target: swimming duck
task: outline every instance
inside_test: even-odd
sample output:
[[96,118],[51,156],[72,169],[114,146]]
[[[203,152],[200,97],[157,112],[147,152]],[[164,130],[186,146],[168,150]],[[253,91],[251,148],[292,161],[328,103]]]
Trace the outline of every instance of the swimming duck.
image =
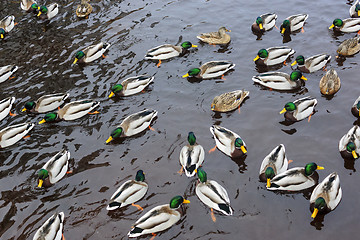
[[13,16],[7,16],[1,20],[0,23],[0,38],[3,39],[6,33],[10,32],[14,27],[15,25],[15,17]]
[[132,114],[125,118],[120,125],[119,125],[112,131],[110,136],[106,141],[106,143],[108,143],[114,139],[122,137],[126,137],[135,135],[143,131],[150,126],[152,120],[156,117],[158,112],[156,110],[146,109],[145,110]]
[[204,160],[205,154],[204,150],[202,146],[196,143],[196,138],[193,132],[189,132],[188,135],[188,144],[185,146],[183,146],[180,152],[180,163],[185,171],[187,177],[191,177],[195,175],[195,170],[199,168],[202,164]]
[[309,73],[317,71],[323,68],[325,68],[326,64],[330,61],[331,57],[330,55],[322,54],[317,54],[306,59],[301,55],[297,56],[295,61],[290,65],[293,66],[296,64],[298,64],[298,69],[303,72],[305,73]]
[[216,78],[222,76],[228,71],[234,68],[235,66],[236,65],[229,61],[211,61],[204,64],[198,68],[194,68],[189,70],[188,73],[182,76],[183,78],[188,77],[193,77],[197,78],[206,79]]
[[281,34],[289,34],[294,32],[302,28],[303,28],[304,24],[308,17],[308,14],[296,14],[298,15],[293,15],[286,18],[286,21],[285,19],[280,27],[280,30]]
[[179,46],[168,44],[161,45],[154,48],[148,50],[147,53],[144,58],[147,60],[159,60],[158,65],[157,63],[158,68],[161,64],[161,60],[164,60],[179,56],[185,54],[186,51],[192,47],[196,48],[197,46],[188,41],[184,42]]
[[325,95],[332,95],[336,93],[340,88],[341,84],[340,79],[338,76],[337,72],[333,69],[327,71],[325,75],[321,78],[319,85],[320,89],[320,92]]
[[41,19],[46,20],[44,19],[49,20],[54,17],[58,14],[59,8],[57,3],[53,3],[47,6],[41,6],[39,10],[39,12],[37,16]]
[[100,42],[100,43],[86,47],[86,48],[75,53],[75,59],[73,63],[74,64],[78,63],[76,62],[83,63],[88,63],[93,61],[101,57],[104,53],[110,46],[110,44],[108,43]]
[[57,93],[55,94],[51,94],[42,96],[38,99],[35,101],[26,102],[25,106],[22,110],[22,112],[26,111],[40,113],[44,113],[52,111],[60,107],[69,96],[69,94],[67,93]]
[[293,71],[290,75],[286,73],[280,72],[269,72],[260,74],[252,77],[252,79],[254,82],[271,89],[278,90],[294,90],[299,88],[302,86],[302,82],[298,80],[301,80],[299,79],[306,80],[308,79],[304,77],[300,71]]
[[356,125],[349,130],[347,134],[346,134],[340,139],[339,144],[339,150],[343,158],[349,158],[358,159],[360,154],[360,127]]
[[242,138],[237,134],[228,129],[225,128],[217,125],[212,125],[214,126],[210,127],[210,131],[213,135],[216,143],[216,147],[225,154],[231,157],[238,157],[246,154],[247,153],[247,149],[246,144]]
[[68,170],[68,161],[70,158],[70,152],[64,149],[60,151],[54,156],[49,160],[46,163],[39,171],[38,174],[38,188],[41,188],[42,186],[46,187],[50,187],[52,185],[57,182],[65,176]]
[[[226,215],[233,215],[233,210],[230,204],[230,200],[227,192],[225,188],[220,185],[220,184],[213,180],[207,180],[207,174],[201,167],[197,169],[198,180],[199,180],[196,186],[195,192],[199,199],[206,205],[211,208],[211,213],[214,209]],[[216,221],[213,215],[212,217],[214,222]]]
[[115,95],[116,96],[128,96],[133,95],[140,92],[145,88],[154,80],[154,76],[151,76],[142,75],[138,76],[132,77],[126,79],[120,84],[118,84],[114,85],[111,89],[111,94],[109,95],[109,99]]
[[260,169],[259,176],[260,180],[264,182],[267,182],[267,187],[270,187],[270,180],[276,176],[276,175],[286,171],[288,167],[288,161],[285,152],[285,148],[283,144],[281,144],[276,147],[266,156],[262,162]]
[[211,105],[211,109],[212,111],[221,112],[226,112],[231,111],[239,107],[246,97],[249,95],[249,91],[243,90],[235,90],[235,91],[224,93],[214,98]]
[[59,212],[61,213],[56,213],[49,218],[37,231],[34,236],[33,240],[58,240],[65,239],[63,235],[63,234],[64,212]]
[[282,46],[284,47],[273,47],[259,50],[257,56],[252,60],[257,64],[262,65],[271,66],[284,63],[288,58],[290,56],[294,54],[295,52],[296,51],[286,46]]
[[275,23],[277,19],[277,15],[274,13],[265,13],[267,14],[263,14],[256,18],[255,22],[251,25],[253,26],[251,27],[253,32],[263,32],[271,30],[275,25]]
[[31,0],[21,0],[20,5],[21,5],[21,9],[28,12],[32,12],[36,13],[39,9],[39,7],[37,3],[35,2],[37,1]]
[[317,100],[314,98],[308,96],[308,97],[301,98],[294,101],[295,102],[290,102],[286,103],[283,109],[280,113],[280,114],[285,113],[284,116],[287,120],[292,121],[299,121],[304,119],[308,117],[314,112],[314,108],[317,104]]
[[336,19],[334,20],[332,25],[328,28],[330,29],[334,28],[334,30],[346,33],[358,32],[360,29],[360,19],[353,18],[349,18],[347,19],[342,20],[340,19]]
[[32,123],[22,123],[20,124],[12,125],[0,130],[0,148],[4,148],[10,146],[14,144],[20,140],[25,136],[26,136],[31,129],[36,125]]
[[324,179],[321,183],[316,186],[311,195],[310,200],[310,208],[313,212],[311,216],[313,218],[317,217],[318,212],[325,212],[323,213],[329,212],[335,209],[339,203],[342,197],[342,190],[340,186],[340,180],[338,174],[335,172],[333,172]]
[[158,206],[153,208],[137,220],[128,234],[128,237],[137,237],[142,235],[156,233],[165,230],[169,228],[180,220],[181,216],[180,210],[180,206],[184,203],[191,203],[187,200],[180,196],[176,196],[171,199],[170,204],[166,204]]
[[89,3],[90,0],[81,0],[81,4],[77,6],[76,13],[77,16],[81,18],[83,18],[88,17],[88,16],[92,11],[92,7]]
[[230,35],[226,34],[226,32],[232,32],[224,27],[220,27],[218,31],[219,32],[202,33],[198,36],[196,37],[200,40],[206,43],[214,45],[218,44],[221,45],[225,45],[229,43],[231,39]]
[[[110,211],[110,210],[114,210],[118,208],[121,208],[131,204],[139,208],[139,206],[134,204],[134,203],[138,201],[145,196],[146,193],[148,189],[148,185],[145,181],[145,175],[143,171],[142,170],[138,170],[136,174],[135,180],[129,180],[123,183],[111,197],[110,202],[108,205],[106,209]],[[140,209],[142,209],[141,206]]]
[[338,54],[344,56],[351,56],[359,52],[360,50],[360,36],[356,36],[356,37],[349,39],[346,40],[341,43],[338,48],[337,51]]
[[325,168],[319,166],[315,163],[309,163],[304,167],[298,167],[292,168],[286,171],[275,176],[270,182],[271,186],[266,189],[271,190],[280,190],[295,191],[299,191],[307,189],[312,187],[318,183],[318,175],[315,170],[321,170]]
[[[43,120],[38,123],[41,124],[47,122],[52,122],[62,120],[68,121],[77,119],[82,117],[89,113],[99,105],[99,102],[91,100],[79,100],[81,101],[77,101],[71,102],[67,104],[62,108],[57,111],[57,113],[50,113],[46,114]],[[95,112],[93,113],[97,113],[99,112]]]
[[18,67],[14,65],[8,65],[6,66],[0,67],[0,83],[1,83],[9,79],[12,74],[17,71]]
[[0,101],[0,121],[4,119],[7,115],[15,115],[11,113],[11,109],[13,104],[15,101],[15,97],[9,97]]
[[354,103],[351,109],[352,114],[355,116],[355,117],[360,118],[360,96],[359,96]]
[[359,0],[356,0],[352,6],[350,7],[349,12],[351,17],[353,18],[360,17],[360,4]]

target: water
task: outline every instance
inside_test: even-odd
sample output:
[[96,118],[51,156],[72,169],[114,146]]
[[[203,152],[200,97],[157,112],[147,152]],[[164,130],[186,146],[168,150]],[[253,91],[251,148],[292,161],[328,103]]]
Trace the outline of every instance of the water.
[[[360,179],[357,162],[344,162],[338,151],[338,141],[356,122],[350,111],[350,107],[359,94],[357,87],[359,56],[350,57],[343,61],[335,61],[336,49],[340,42],[356,34],[334,35],[328,28],[335,17],[348,18],[351,1],[227,1],[130,1],[98,0],[90,2],[95,10],[87,20],[80,20],[74,15],[78,1],[57,1],[61,6],[59,15],[49,23],[38,21],[33,15],[22,12],[18,1],[4,0],[0,6],[1,18],[12,13],[19,23],[0,45],[0,66],[13,63],[19,66],[14,78],[1,84],[0,100],[11,95],[16,97],[15,111],[18,116],[5,118],[0,124],[0,129],[9,125],[27,121],[38,122],[44,115],[28,115],[20,112],[25,102],[49,93],[69,92],[71,101],[89,98],[100,101],[99,114],[86,116],[76,121],[37,125],[31,132],[31,137],[11,147],[0,150],[1,167],[0,178],[0,239],[32,239],[37,229],[56,211],[63,211],[65,215],[64,236],[68,239],[127,239],[126,235],[133,223],[151,208],[168,202],[174,195],[184,195],[192,202],[183,209],[185,214],[175,226],[159,235],[156,239],[239,239],[260,239],[264,238],[287,239],[304,239],[314,237],[319,239],[352,238],[360,233],[357,228],[360,193],[356,184]],[[277,27],[290,14],[309,13],[304,33],[296,33],[286,45],[295,49],[298,54],[309,56],[324,52],[333,56],[328,68],[335,68],[343,82],[340,90],[331,100],[321,96],[318,85],[324,71],[308,74],[305,88],[295,93],[270,91],[253,84],[251,77],[259,72],[252,61],[259,49],[282,45],[282,38],[276,28],[268,32],[258,41],[249,28],[257,16],[266,12],[276,12],[278,16]],[[302,166],[313,161],[326,168],[318,173],[321,180],[335,170],[339,174],[344,197],[336,210],[315,220],[310,219],[308,194],[278,194],[266,190],[265,184],[258,181],[258,173],[262,159],[279,143],[285,144],[288,158],[294,160],[288,167]],[[209,178],[217,181],[227,189],[235,213],[230,217],[216,214],[217,223],[211,221],[209,208],[202,204],[195,195],[196,179],[178,175],[180,149],[186,143],[188,131],[194,131],[198,142],[205,148],[206,156],[204,166]],[[124,181],[134,177],[138,168],[145,171],[149,189],[144,199],[138,202],[144,209],[144,213],[131,207],[109,213],[105,208],[109,198]],[[152,126],[156,131],[147,131],[137,136],[104,145],[111,131],[126,116],[147,108],[152,108],[160,111]],[[248,156],[244,159],[232,160],[217,150],[210,154],[206,153],[215,143],[208,128],[216,122],[240,134],[247,144]],[[73,172],[51,187],[43,191],[34,190],[37,183],[37,170],[63,147],[71,152],[70,168]],[[288,126],[281,123],[284,119],[279,113],[285,103],[307,95],[318,98],[317,111],[309,123],[305,120]],[[193,81],[181,78],[189,69],[211,60],[232,60],[236,65],[235,70],[225,75],[226,79]],[[159,69],[154,62],[143,60],[146,50],[164,43],[174,44],[187,40],[200,46],[182,57],[163,62]],[[141,74],[155,75],[154,83],[143,93],[120,99],[107,99],[111,85],[128,77]],[[237,111],[216,115],[209,109],[213,96],[236,89],[250,90],[250,98],[243,103],[240,115]],[[102,40],[112,44],[105,57],[83,67],[71,65],[75,51]],[[196,37],[197,33],[213,31],[222,25],[231,29],[231,44],[226,47],[216,47],[198,43]],[[292,72],[289,65],[279,71]]]

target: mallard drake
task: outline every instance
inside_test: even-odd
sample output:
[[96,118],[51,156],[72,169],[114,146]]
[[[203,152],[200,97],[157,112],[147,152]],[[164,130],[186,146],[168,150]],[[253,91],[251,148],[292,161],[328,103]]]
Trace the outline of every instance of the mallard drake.
[[68,170],[68,161],[70,158],[70,152],[64,149],[60,151],[54,156],[49,160],[46,163],[39,171],[38,174],[38,188],[41,188],[42,186],[46,187],[50,187],[52,185],[57,182],[65,176]]
[[77,16],[81,18],[83,18],[88,17],[88,16],[92,11],[92,7],[89,3],[90,0],[81,0],[81,4],[77,6],[76,13]]
[[239,107],[246,97],[249,95],[249,91],[243,90],[235,90],[235,91],[224,93],[214,98],[211,105],[211,109],[212,111],[221,112],[226,112],[231,111]]
[[14,27],[15,25],[15,17],[13,16],[7,16],[1,20],[0,23],[0,38],[3,39],[6,33],[10,32]]
[[20,140],[25,136],[26,136],[31,129],[36,125],[32,123],[22,123],[20,124],[12,125],[0,130],[0,148],[4,148],[10,146],[14,144]]
[[206,43],[213,45],[217,45],[217,44],[221,45],[225,45],[229,43],[231,39],[230,35],[229,35],[225,32],[232,32],[224,27],[220,27],[218,31],[219,32],[202,33],[198,36],[196,37],[200,40]]
[[265,13],[267,14],[263,14],[256,18],[255,22],[251,25],[253,26],[251,27],[253,32],[264,32],[272,29],[275,25],[275,23],[277,19],[277,15],[274,13]]
[[150,126],[152,120],[156,117],[158,112],[156,110],[146,109],[145,110],[132,114],[125,118],[120,125],[119,125],[112,131],[110,136],[106,141],[106,143],[108,143],[114,139],[122,137],[127,137],[135,135],[143,131]]
[[293,15],[286,18],[286,21],[285,19],[280,27],[280,30],[281,34],[289,34],[294,32],[300,29],[304,26],[306,19],[307,21],[308,15],[309,14],[296,14],[298,15]]
[[262,65],[271,66],[284,63],[288,58],[290,56],[294,54],[295,52],[296,51],[286,46],[282,46],[284,47],[273,47],[259,50],[257,56],[252,60],[257,64]]
[[114,96],[128,96],[133,95],[140,92],[144,89],[154,80],[154,76],[151,76],[141,75],[139,76],[131,77],[124,80],[121,84],[117,84],[112,87],[111,90],[109,97],[110,98]]
[[246,144],[242,138],[237,134],[228,129],[225,128],[217,125],[212,125],[214,126],[210,127],[210,131],[212,134],[214,138],[216,143],[216,147],[225,154],[231,157],[238,157],[246,154],[247,153],[247,149]]
[[185,146],[183,146],[180,152],[180,163],[185,171],[187,177],[191,177],[195,175],[195,170],[199,168],[202,164],[204,160],[205,154],[204,150],[202,146],[196,143],[196,138],[193,132],[189,132],[188,135],[188,144]]
[[36,15],[41,19],[45,20],[49,20],[51,19],[57,15],[59,10],[59,7],[57,3],[53,3],[47,6],[41,6],[39,9],[39,13]]
[[341,84],[340,78],[339,78],[337,73],[334,69],[330,69],[332,70],[327,71],[325,75],[321,78],[320,83],[319,81],[320,92],[325,95],[332,95],[336,93],[340,88]]
[[252,77],[252,79],[254,82],[271,89],[278,90],[294,90],[299,88],[302,86],[302,82],[298,80],[301,80],[299,79],[306,80],[308,79],[304,77],[300,71],[293,71],[290,75],[286,73],[280,72],[269,72],[260,74]]
[[343,158],[349,158],[358,159],[360,154],[360,127],[356,125],[350,129],[347,134],[346,134],[340,139],[339,144],[339,150]]
[[353,18],[349,18],[347,19],[342,19],[344,20],[339,19],[335,19],[333,22],[333,24],[328,28],[330,29],[334,28],[335,31],[338,31],[346,33],[358,32],[360,29],[360,19]]
[[295,102],[290,102],[286,103],[283,109],[280,113],[281,114],[285,113],[284,116],[287,120],[292,121],[299,121],[304,119],[310,116],[314,111],[314,109],[317,103],[317,99],[308,96],[308,97],[301,98],[294,101]]
[[34,236],[33,240],[58,240],[65,239],[63,235],[63,234],[64,212],[59,212],[61,213],[56,213],[49,218],[37,231]]
[[298,64],[298,69],[303,72],[305,73],[309,73],[317,71],[325,67],[328,62],[330,62],[331,57],[330,55],[322,54],[317,54],[306,59],[301,55],[297,56],[295,61],[290,65],[293,66],[296,64]]
[[329,212],[335,209],[339,203],[342,197],[342,190],[340,186],[340,180],[338,174],[335,172],[333,172],[324,179],[321,183],[316,186],[311,195],[310,200],[310,208],[313,213],[312,213],[311,217],[314,218],[316,217],[318,212],[325,212],[323,213]]
[[355,117],[360,118],[360,96],[359,96],[354,103],[351,109],[352,114],[355,116]]
[[83,63],[88,63],[93,61],[101,57],[104,53],[110,46],[110,44],[108,43],[100,42],[100,43],[86,47],[86,48],[75,53],[75,59],[73,63],[74,64],[78,63],[76,62]]
[[281,144],[276,147],[266,156],[262,162],[260,169],[259,176],[260,180],[264,182],[267,182],[267,187],[270,187],[270,180],[276,176],[276,175],[286,171],[288,167],[288,161],[285,152],[285,148],[283,144]]
[[123,183],[118,189],[111,197],[110,202],[107,207],[106,209],[110,211],[115,209],[124,207],[131,204],[138,207],[138,205],[133,204],[138,201],[145,196],[146,193],[148,189],[148,185],[145,181],[145,175],[143,171],[142,170],[138,170],[136,174],[135,180],[129,180]]
[[266,189],[271,190],[280,190],[295,191],[299,191],[307,189],[312,187],[318,183],[318,175],[316,170],[321,170],[325,168],[319,166],[315,163],[309,163],[304,167],[298,167],[292,168],[286,171],[275,176],[270,182],[271,186]]
[[53,122],[57,121],[62,120],[68,121],[77,119],[82,117],[89,113],[99,105],[99,102],[91,100],[79,100],[81,101],[77,101],[71,102],[67,104],[62,108],[57,111],[57,113],[50,113],[46,114],[43,120],[38,123],[41,124],[47,122]]
[[188,73],[182,76],[183,78],[188,77],[193,77],[197,78],[206,79],[216,78],[222,76],[228,71],[234,68],[235,66],[236,65],[229,61],[211,61],[204,64],[198,68],[194,68],[189,70]]
[[21,5],[21,9],[28,12],[32,12],[36,13],[39,9],[39,7],[37,3],[35,2],[37,1],[31,0],[21,0],[20,5]]
[[356,0],[352,6],[350,7],[349,12],[351,17],[354,18],[360,17],[360,4],[359,0]]
[[359,52],[360,50],[360,36],[356,36],[356,37],[349,39],[346,40],[341,43],[338,48],[337,51],[338,54],[344,56],[351,56]]
[[170,204],[166,204],[158,206],[153,208],[137,220],[128,234],[128,237],[137,237],[142,235],[156,233],[165,230],[169,228],[180,220],[181,216],[179,207],[184,203],[191,203],[187,200],[180,196],[176,196],[171,199]]
[[41,96],[38,100],[34,101],[26,102],[25,106],[22,110],[22,112],[26,111],[40,113],[44,113],[52,111],[60,107],[69,96],[69,94],[67,93],[58,93],[56,94],[52,94]]
[[179,46],[168,44],[161,45],[154,48],[148,50],[147,53],[144,58],[147,60],[159,60],[158,65],[157,63],[158,68],[161,64],[161,60],[164,60],[179,56],[185,54],[186,51],[192,47],[196,48],[197,46],[188,41],[185,41]]
[[4,119],[7,115],[14,115],[11,112],[11,110],[12,106],[15,101],[15,97],[9,97],[0,101],[0,121]]
[[18,67],[14,65],[8,65],[6,66],[0,67],[0,83],[1,83],[9,79],[12,74],[17,71]]

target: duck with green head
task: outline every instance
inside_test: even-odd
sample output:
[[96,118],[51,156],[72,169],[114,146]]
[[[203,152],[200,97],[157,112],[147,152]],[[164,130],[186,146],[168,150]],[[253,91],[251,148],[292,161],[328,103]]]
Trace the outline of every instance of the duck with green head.
[[257,55],[253,60],[256,64],[260,65],[271,66],[285,63],[288,58],[295,53],[295,51],[287,46],[282,46],[284,47],[273,47],[265,49],[260,49],[257,54]]
[[300,71],[293,71],[290,75],[286,73],[280,72],[269,72],[260,74],[252,77],[252,80],[256,83],[268,88],[272,90],[278,90],[283,91],[281,90],[287,91],[299,89],[303,84],[302,80],[306,80],[308,79],[304,77]]
[[339,144],[339,149],[340,153],[343,158],[351,159],[355,160],[359,158],[360,154],[360,127],[356,125],[355,125],[340,139]]
[[305,59],[306,58],[302,55],[297,56],[295,61],[290,65],[293,66],[297,64],[298,64],[298,68],[301,72],[308,73],[314,72],[319,70],[321,69],[325,69],[327,63],[330,62],[331,56],[326,54],[318,54],[316,55],[315,55]]
[[213,45],[225,45],[229,43],[231,39],[230,35],[225,32],[231,32],[231,31],[224,27],[220,27],[218,31],[218,32],[201,33],[201,34],[197,36],[198,39],[203,42]]
[[337,19],[334,20],[332,25],[328,28],[331,29],[333,28],[336,31],[344,32],[345,33],[349,33],[356,32],[360,31],[360,19],[354,18],[343,19],[343,20],[337,18]]
[[281,34],[289,34],[301,29],[302,29],[308,17],[308,14],[296,14],[298,15],[293,15],[288,17],[285,19],[280,27],[280,30]]
[[37,15],[40,18],[44,20],[49,20],[56,16],[58,14],[59,8],[58,4],[57,3],[53,3],[47,6],[41,6]]
[[113,85],[111,89],[111,94],[110,92],[109,98],[115,96],[119,97],[124,96],[128,96],[136,94],[140,92],[146,88],[154,79],[154,76],[141,75],[139,76],[131,77],[126,79],[119,84]]
[[301,98],[294,101],[295,102],[290,102],[286,103],[283,109],[280,113],[281,114],[285,113],[284,116],[287,120],[292,121],[299,121],[309,117],[309,116],[313,114],[317,101],[316,99],[308,96],[308,97]]
[[356,0],[350,8],[349,11],[349,13],[352,18],[356,18],[360,17],[360,1],[358,0]]
[[88,63],[94,61],[102,56],[105,58],[105,57],[103,54],[108,50],[111,45],[109,43],[103,42],[99,42],[99,43],[92,45],[91,45],[87,47],[82,50],[77,51],[75,54],[75,58],[73,62],[73,64],[80,63]]
[[36,2],[37,1],[31,0],[21,0],[20,5],[21,5],[21,9],[25,11],[30,12],[37,13],[38,10],[40,10],[40,8]]
[[49,112],[54,110],[60,107],[69,96],[69,94],[67,93],[58,93],[54,94],[44,95],[35,101],[32,101],[26,102],[24,107],[21,112],[29,111],[27,112],[44,113]]
[[353,105],[352,106],[351,111],[354,116],[358,118],[360,118],[360,95],[355,101]]
[[205,151],[201,145],[197,144],[195,135],[193,132],[189,132],[188,135],[188,144],[184,146],[183,147],[180,152],[180,156],[179,160],[181,165],[184,170],[187,177],[191,177],[195,175],[195,170],[199,168],[202,164],[204,160],[205,155]]
[[2,39],[4,38],[6,33],[8,33],[14,28],[15,24],[15,17],[13,16],[7,16],[1,20],[0,21],[0,39]]
[[267,14],[263,14],[257,17],[251,28],[253,32],[258,33],[268,31],[272,29],[275,25],[276,19],[277,19],[277,15],[274,13],[265,13]]
[[209,79],[221,77],[222,78],[224,74],[235,67],[235,66],[236,65],[229,61],[212,61],[204,64],[198,68],[194,68],[189,70],[188,73],[182,76],[184,78],[188,77],[192,77],[202,79]]

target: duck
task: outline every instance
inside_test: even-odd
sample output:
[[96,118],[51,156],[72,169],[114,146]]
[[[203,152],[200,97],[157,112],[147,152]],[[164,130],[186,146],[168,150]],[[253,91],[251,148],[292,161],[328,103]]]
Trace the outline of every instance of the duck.
[[91,5],[89,3],[90,0],[81,0],[81,4],[77,6],[76,13],[76,15],[80,18],[87,18],[90,13],[91,13],[93,9]]
[[253,60],[256,64],[260,65],[271,66],[284,63],[289,57],[295,53],[295,50],[292,49],[286,46],[282,46],[284,47],[273,47],[265,49],[261,49],[259,50],[257,55]]
[[150,127],[152,120],[156,117],[158,112],[155,110],[149,109],[145,109],[145,110],[132,114],[128,116],[123,120],[121,124],[116,127],[111,133],[110,137],[106,140],[106,143],[108,143],[114,139],[116,139],[122,137],[127,137],[135,135],[145,130],[146,128]]
[[326,73],[321,79],[319,83],[320,91],[322,94],[327,95],[332,95],[336,93],[340,89],[341,83],[340,79],[337,73],[334,69],[330,69],[330,70],[326,72]]
[[136,174],[135,180],[129,180],[123,183],[111,197],[110,201],[106,209],[109,211],[114,210],[120,208],[122,208],[131,204],[134,206],[139,207],[137,208],[142,209],[140,206],[133,204],[138,201],[144,197],[148,189],[148,185],[145,181],[145,174],[142,170],[138,170]]
[[191,47],[196,48],[197,46],[188,41],[185,41],[179,46],[168,44],[161,45],[154,48],[148,50],[145,56],[145,60],[159,60],[157,67],[160,67],[161,63],[161,60],[164,60],[179,56],[185,54],[188,49],[193,48]]
[[14,144],[20,140],[29,133],[31,129],[36,125],[32,123],[22,123],[20,124],[12,125],[0,130],[0,148],[3,148],[8,147]]
[[153,234],[157,232],[163,231],[169,228],[175,224],[181,219],[180,205],[190,203],[190,201],[183,198],[182,196],[178,195],[171,199],[169,204],[166,204],[155,207],[150,210],[136,221],[132,228],[129,232],[128,235],[129,238],[136,237],[147,234]]
[[355,18],[360,17],[360,4],[359,0],[356,0],[352,6],[351,6],[349,10],[349,15],[350,13],[351,18]]
[[216,143],[216,147],[221,151],[228,156],[233,158],[242,156],[246,154],[247,154],[247,149],[245,141],[237,134],[228,129],[225,128],[218,125],[214,125],[210,127],[210,131],[212,134],[214,138]]
[[[41,124],[47,122],[53,122],[57,121],[62,120],[68,121],[77,119],[82,117],[89,113],[94,109],[101,104],[97,101],[94,101],[89,99],[87,100],[83,100],[71,102],[67,104],[62,108],[57,111],[57,113],[49,113],[45,115],[44,119],[39,122],[39,124]],[[90,113],[92,114],[99,113],[97,112],[93,112],[95,113]]]
[[225,45],[229,43],[231,39],[230,35],[225,32],[232,32],[225,27],[220,27],[218,31],[219,32],[202,33],[198,36],[197,37],[200,41],[213,45]]
[[189,131],[188,136],[188,144],[182,147],[179,160],[181,165],[184,170],[187,177],[191,177],[195,175],[196,173],[195,171],[201,166],[204,160],[205,155],[204,148],[200,145],[196,143],[196,138],[194,133]]
[[313,162],[305,165],[305,167],[297,167],[289,169],[284,172],[280,173],[270,180],[270,187],[266,188],[269,190],[294,191],[301,191],[310,188],[314,186],[318,183],[318,175],[316,170],[321,170],[325,168],[320,166]]
[[45,165],[39,170],[38,175],[38,188],[47,187],[49,187],[57,182],[63,178],[66,174],[68,170],[68,162],[70,158],[70,152],[64,149],[58,152],[58,153],[45,163]]
[[217,112],[228,112],[240,107],[241,104],[244,100],[249,95],[249,91],[243,90],[234,90],[236,91],[227,92],[215,97],[212,102],[211,106],[211,110]]
[[131,77],[126,79],[119,84],[112,86],[111,91],[109,98],[116,96],[120,97],[123,96],[128,96],[136,94],[140,92],[146,88],[154,79],[154,76],[141,75],[139,76]]
[[353,105],[352,106],[351,111],[354,116],[358,118],[360,118],[360,95],[355,101]]
[[329,212],[335,209],[340,202],[342,197],[342,190],[340,186],[340,180],[338,175],[335,171],[326,177],[321,183],[316,186],[312,192],[310,199],[310,208],[312,212],[311,218],[316,218],[319,211],[324,213]]
[[13,116],[15,115],[11,113],[12,104],[13,105],[15,101],[15,97],[9,97],[0,101],[0,121],[4,119],[7,115],[11,115]]
[[57,15],[59,10],[59,7],[57,3],[53,3],[47,6],[41,6],[37,15],[40,19],[46,20],[50,20],[51,19]]
[[281,34],[289,34],[294,32],[300,29],[302,29],[308,17],[308,14],[296,14],[298,15],[293,15],[288,17],[285,19],[280,27],[280,30]]
[[63,235],[64,214],[63,212],[59,212],[52,215],[37,231],[34,236],[33,240],[43,240],[41,239],[48,240],[58,240],[65,239]]
[[14,28],[15,24],[15,17],[11,15],[12,16],[7,16],[0,21],[0,37],[2,40],[5,36],[5,33],[7,33],[11,31]]
[[267,182],[267,187],[270,187],[270,180],[276,176],[278,174],[285,172],[288,168],[288,162],[285,151],[285,147],[282,143],[273,149],[263,160],[261,164],[259,175],[260,181]]
[[317,105],[317,100],[312,97],[308,96],[303,98],[298,99],[293,102],[290,102],[286,103],[283,109],[280,113],[281,114],[285,113],[284,115],[285,119],[291,121],[295,122],[296,121],[300,121],[308,117],[313,114],[315,106]]
[[352,18],[344,19],[342,20],[337,18],[337,19],[334,20],[332,25],[328,28],[331,29],[333,28],[336,31],[341,31],[339,32],[347,33],[358,32],[360,29],[360,19]]
[[71,94],[65,93],[57,93],[53,94],[43,95],[35,101],[32,101],[26,102],[24,107],[21,112],[29,111],[27,112],[40,113],[44,113],[52,111],[60,107],[69,96]]
[[328,62],[329,64],[331,57],[332,56],[325,54],[319,54],[315,55],[305,59],[303,55],[301,55],[297,56],[295,61],[290,65],[293,66],[297,64],[298,64],[298,69],[302,72],[307,73],[311,73],[317,71],[321,69],[324,69]]
[[39,7],[36,1],[32,0],[21,0],[20,5],[21,5],[21,9],[28,12],[32,12],[37,13],[37,12],[39,9]]
[[235,64],[229,61],[209,61],[211,62],[207,62],[198,68],[194,68],[189,70],[188,73],[182,76],[184,78],[189,77],[193,77],[201,79],[206,79],[217,78],[222,76],[227,72],[235,67]]
[[82,50],[76,52],[75,57],[73,64],[76,64],[77,62],[82,63],[88,63],[93,61],[101,57],[104,53],[104,52],[108,50],[108,49],[111,45],[108,43],[103,42],[99,42],[99,43],[89,46]]
[[230,200],[227,193],[226,189],[217,182],[213,180],[207,180],[207,174],[202,167],[197,168],[198,182],[195,191],[198,198],[206,205],[211,208],[212,218],[215,223],[216,220],[213,214],[213,209],[217,210],[223,214],[228,216],[233,215],[233,210],[230,204]]
[[299,80],[306,80],[308,79],[304,77],[300,71],[293,71],[290,75],[286,73],[280,72],[269,72],[260,74],[252,77],[252,80],[256,83],[274,90],[295,90],[301,87],[303,83]]
[[354,159],[358,159],[360,154],[360,127],[356,125],[355,125],[341,138],[338,145],[340,153],[343,158]]
[[345,40],[340,44],[337,50],[337,53],[342,56],[350,56],[354,55],[360,51],[360,36],[356,36],[356,37]]
[[267,14],[263,14],[257,17],[251,28],[253,32],[259,33],[257,32],[263,32],[271,30],[275,25],[277,19],[277,15],[274,13],[265,13]]
[[18,70],[18,67],[14,65],[8,65],[6,66],[0,67],[0,83],[4,82],[9,79],[12,74]]

